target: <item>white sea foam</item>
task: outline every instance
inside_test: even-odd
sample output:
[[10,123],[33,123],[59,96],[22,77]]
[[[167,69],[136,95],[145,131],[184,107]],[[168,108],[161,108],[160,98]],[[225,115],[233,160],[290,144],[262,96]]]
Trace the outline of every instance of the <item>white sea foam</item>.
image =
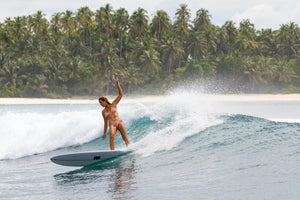
[[[81,145],[102,136],[104,124],[101,113],[102,108],[88,109],[83,108],[79,109],[74,105],[70,109],[70,105],[61,105],[57,107],[52,104],[53,110],[48,108],[47,105],[36,108],[35,105],[26,105],[11,109],[9,106],[0,108],[0,160],[7,159],[14,159],[22,157],[50,151],[60,148],[72,146]],[[144,116],[147,111],[147,106],[140,103],[130,103],[126,104],[123,103],[118,109],[121,118],[128,128],[130,126],[131,122]],[[107,138],[103,143],[107,143],[107,148],[109,148],[109,141]]]
[[65,112],[53,113],[55,112],[47,113],[18,112],[3,112],[0,116],[0,125],[1,129],[0,138],[0,159],[12,159],[34,154],[48,151],[63,147],[82,144],[91,140],[99,136],[99,115],[93,111],[83,112]]
[[[148,156],[153,154],[158,151],[169,150],[175,147],[187,137],[197,134],[201,131],[211,126],[222,123],[222,121],[215,112],[212,103],[204,99],[198,94],[187,92],[177,92],[166,97],[156,104],[149,107],[145,114],[153,120],[163,123],[165,122],[165,126],[160,129],[148,130],[148,134],[143,138],[131,146],[135,151],[143,156]],[[173,118],[169,123],[168,118]]]

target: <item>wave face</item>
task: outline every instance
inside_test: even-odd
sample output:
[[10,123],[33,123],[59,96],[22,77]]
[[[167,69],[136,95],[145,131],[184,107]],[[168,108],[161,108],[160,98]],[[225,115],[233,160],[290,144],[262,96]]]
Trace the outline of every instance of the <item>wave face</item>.
[[[262,103],[223,103],[211,102],[203,98],[201,94],[180,91],[169,95],[158,102],[150,104],[130,103],[120,103],[118,109],[120,115],[126,126],[132,149],[138,154],[145,157],[180,148],[181,153],[188,152],[192,149],[199,151],[211,152],[228,147],[228,155],[234,151],[263,151],[267,144],[274,146],[282,144],[297,146],[294,141],[299,141],[300,120],[294,115],[290,117],[287,112],[299,108],[299,104],[271,104],[278,112],[267,113],[271,105]],[[7,159],[14,159],[64,148],[79,147],[90,150],[105,149],[109,148],[108,140],[102,142],[101,138],[103,131],[103,120],[101,114],[101,107],[97,105],[16,105],[12,106],[1,105],[0,124],[1,129],[0,138],[0,160]],[[115,142],[117,148],[125,148],[124,142],[118,134]]]

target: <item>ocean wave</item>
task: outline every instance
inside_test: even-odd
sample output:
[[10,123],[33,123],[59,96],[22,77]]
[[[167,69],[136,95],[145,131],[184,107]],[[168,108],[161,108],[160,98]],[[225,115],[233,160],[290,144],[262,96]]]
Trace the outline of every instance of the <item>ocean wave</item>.
[[73,112],[46,113],[18,112],[5,112],[0,115],[0,124],[1,128],[0,141],[0,159],[13,159],[44,152],[50,151],[58,148],[83,144],[99,136],[99,117],[97,121],[97,115],[94,111],[84,112],[78,112]]
[[[123,103],[118,106],[120,117],[124,121],[131,144],[130,147],[137,153],[145,157],[150,156],[161,151],[168,151],[179,146],[190,138],[199,138],[199,144],[184,144],[188,146],[196,145],[195,149],[206,147],[211,148],[220,148],[230,145],[234,145],[240,142],[248,141],[244,146],[249,149],[252,144],[260,144],[259,139],[269,141],[260,135],[270,133],[284,134],[292,129],[292,133],[299,129],[299,123],[285,119],[278,119],[279,112],[275,115],[262,115],[264,106],[269,111],[270,106],[266,104],[228,104],[213,102],[197,93],[181,91],[177,91],[152,104],[132,103]],[[14,159],[72,146],[83,145],[87,143],[92,144],[91,148],[98,149],[104,143],[109,150],[109,141],[105,140],[100,144],[92,141],[101,138],[103,131],[103,121],[101,113],[101,107],[93,107],[86,105],[54,105],[50,108],[45,105],[37,108],[32,105],[27,105],[25,110],[19,107],[1,107],[0,120],[1,131],[0,136],[0,159]],[[280,107],[291,109],[297,105],[275,104],[271,106],[280,112]],[[115,141],[117,148],[122,147],[123,142],[119,134]]]

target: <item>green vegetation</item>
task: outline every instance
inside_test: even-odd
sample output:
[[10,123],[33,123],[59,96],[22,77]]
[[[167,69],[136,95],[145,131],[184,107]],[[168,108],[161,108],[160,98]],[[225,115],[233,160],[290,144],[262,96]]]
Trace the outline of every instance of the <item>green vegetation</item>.
[[191,80],[204,85],[210,90],[216,87],[225,92],[249,92],[253,93],[268,92],[279,92],[283,93],[300,92],[300,28],[294,23],[282,24],[279,30],[274,31],[270,29],[255,30],[254,26],[248,19],[241,21],[238,27],[233,21],[228,21],[221,27],[212,24],[208,10],[202,9],[197,11],[195,19],[191,19],[191,13],[187,6],[183,4],[178,8],[173,23],[165,11],[159,10],[152,19],[148,18],[146,9],[139,8],[130,16],[125,8],[114,10],[109,4],[93,12],[87,7],[79,8],[77,12],[68,11],[54,14],[49,22],[41,11],[33,15],[8,18],[0,25],[0,97],[68,97],[74,95],[98,95],[115,93],[115,76],[119,76],[124,92],[129,93],[162,93],[169,87],[185,81]]

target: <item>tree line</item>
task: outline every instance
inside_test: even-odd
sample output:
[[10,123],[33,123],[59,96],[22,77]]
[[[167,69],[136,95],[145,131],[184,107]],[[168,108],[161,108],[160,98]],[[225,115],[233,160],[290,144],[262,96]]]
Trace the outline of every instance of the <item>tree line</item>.
[[122,8],[115,10],[108,4],[93,12],[87,7],[81,7],[76,12],[68,11],[53,14],[50,21],[46,19],[45,14],[41,11],[31,15],[5,19],[0,25],[0,97],[65,97],[75,95],[93,95],[110,94],[115,92],[115,77],[119,76],[124,92],[129,93],[162,93],[170,86],[189,81],[199,84],[207,85],[210,90],[217,85],[226,92],[300,92],[300,59],[299,55],[300,41],[300,28],[293,22],[282,24],[278,30],[266,29],[257,30],[248,18],[236,24],[232,21],[228,21],[222,26],[212,25],[210,12],[204,8],[197,10],[195,19],[191,19],[191,12],[186,4],[181,4],[177,10],[173,22],[164,10],[158,10],[150,20],[145,9],[139,8],[130,15],[126,9]]

